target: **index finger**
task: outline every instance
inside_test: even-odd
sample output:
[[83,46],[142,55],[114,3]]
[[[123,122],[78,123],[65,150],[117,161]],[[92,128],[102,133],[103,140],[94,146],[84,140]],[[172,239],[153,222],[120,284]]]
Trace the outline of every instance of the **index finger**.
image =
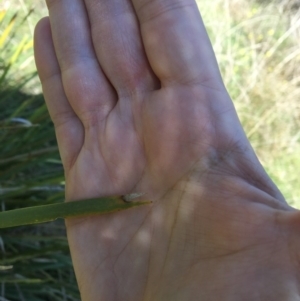
[[217,62],[208,36],[197,5],[194,0],[132,0],[140,23],[143,42],[149,61],[154,72],[164,85],[181,84],[204,84],[213,80],[217,79],[222,82]]

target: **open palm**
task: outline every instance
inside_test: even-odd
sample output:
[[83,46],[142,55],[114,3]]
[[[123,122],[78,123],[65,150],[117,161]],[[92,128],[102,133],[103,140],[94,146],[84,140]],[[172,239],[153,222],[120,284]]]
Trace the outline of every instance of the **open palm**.
[[[35,56],[48,108],[55,126],[60,151],[65,170],[67,200],[74,200],[112,195],[123,195],[133,193],[143,193],[154,204],[103,216],[67,221],[68,236],[77,277],[83,300],[157,300],[165,300],[166,292],[160,285],[158,278],[164,276],[169,285],[177,285],[182,279],[175,273],[182,273],[189,277],[188,270],[211,252],[216,244],[221,255],[238,251],[244,247],[256,243],[261,237],[250,242],[239,239],[228,246],[199,237],[203,231],[203,223],[197,224],[197,220],[209,213],[213,215],[211,206],[224,214],[217,219],[225,221],[222,227],[231,227],[226,221],[233,205],[219,201],[220,196],[229,198],[248,184],[267,196],[266,203],[272,207],[287,207],[281,195],[261,167],[241,127],[232,103],[223,84],[210,42],[201,19],[196,3],[192,0],[47,0],[51,19],[45,17],[37,26],[35,36]],[[173,249],[176,244],[193,245],[192,254]],[[197,243],[207,245],[206,252],[198,250]],[[242,231],[255,232],[256,228],[252,225]],[[241,237],[240,229],[235,232],[235,237]],[[246,215],[238,218],[249,218],[250,206]],[[173,263],[180,260],[175,270]],[[236,180],[236,189],[231,184]]]

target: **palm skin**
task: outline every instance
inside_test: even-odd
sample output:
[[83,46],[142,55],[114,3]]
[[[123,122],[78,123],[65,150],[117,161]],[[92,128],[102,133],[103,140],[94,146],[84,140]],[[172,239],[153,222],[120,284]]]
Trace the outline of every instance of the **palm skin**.
[[[296,282],[291,281],[290,272],[297,258],[291,250],[290,225],[296,223],[295,210],[289,207],[258,161],[241,127],[233,105],[223,84],[211,46],[196,5],[193,1],[151,0],[106,0],[47,0],[51,19],[45,18],[37,25],[35,36],[35,57],[48,108],[54,123],[66,177],[66,198],[71,201],[88,198],[144,192],[143,198],[151,199],[152,204],[108,215],[68,220],[66,224],[71,253],[82,299],[90,301],[209,300],[297,300]],[[264,287],[257,281],[268,280]]]

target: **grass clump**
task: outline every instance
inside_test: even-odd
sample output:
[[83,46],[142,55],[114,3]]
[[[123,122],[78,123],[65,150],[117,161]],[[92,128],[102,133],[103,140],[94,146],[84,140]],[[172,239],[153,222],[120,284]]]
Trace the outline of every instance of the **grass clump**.
[[[64,201],[64,184],[63,169],[58,152],[53,126],[50,120],[42,95],[38,94],[28,94],[23,91],[25,86],[27,91],[37,77],[32,64],[32,37],[28,35],[17,36],[23,31],[32,11],[22,15],[11,10],[0,12],[1,19],[0,28],[0,143],[0,202],[2,211],[30,206],[55,203]],[[28,300],[32,301],[51,300],[76,300],[80,299],[71,261],[63,223],[60,221],[40,226],[32,226],[0,230],[0,300]]]

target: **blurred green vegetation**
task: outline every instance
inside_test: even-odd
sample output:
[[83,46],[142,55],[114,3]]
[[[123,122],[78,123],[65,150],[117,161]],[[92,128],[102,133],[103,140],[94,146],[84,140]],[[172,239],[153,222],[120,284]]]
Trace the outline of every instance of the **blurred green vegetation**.
[[[0,149],[0,202],[2,210],[6,210],[29,206],[59,202],[64,201],[64,184],[63,169],[58,152],[53,125],[50,120],[42,94],[28,94],[33,84],[38,82],[34,66],[32,62],[32,36],[24,33],[29,20],[34,12],[32,10],[24,11],[8,9],[0,12]],[[39,226],[21,227],[15,229],[1,230],[0,235],[0,300],[19,300],[76,300],[80,299],[71,261],[63,222],[59,221],[54,223]]]
[[[225,82],[233,99],[244,128],[263,165],[284,194],[290,204],[300,208],[300,188],[298,174],[300,167],[300,41],[300,11],[277,1],[231,0],[212,0],[210,1],[198,1],[199,6],[215,50]],[[32,37],[34,26],[38,19],[47,13],[43,0],[11,0],[0,3],[0,203],[3,210],[48,203],[61,202],[64,198],[64,185],[63,170],[57,149],[53,127],[47,112],[34,66]],[[47,300],[80,300],[74,275],[63,223],[56,222],[49,224],[0,231],[0,300],[28,300],[32,301]]]

